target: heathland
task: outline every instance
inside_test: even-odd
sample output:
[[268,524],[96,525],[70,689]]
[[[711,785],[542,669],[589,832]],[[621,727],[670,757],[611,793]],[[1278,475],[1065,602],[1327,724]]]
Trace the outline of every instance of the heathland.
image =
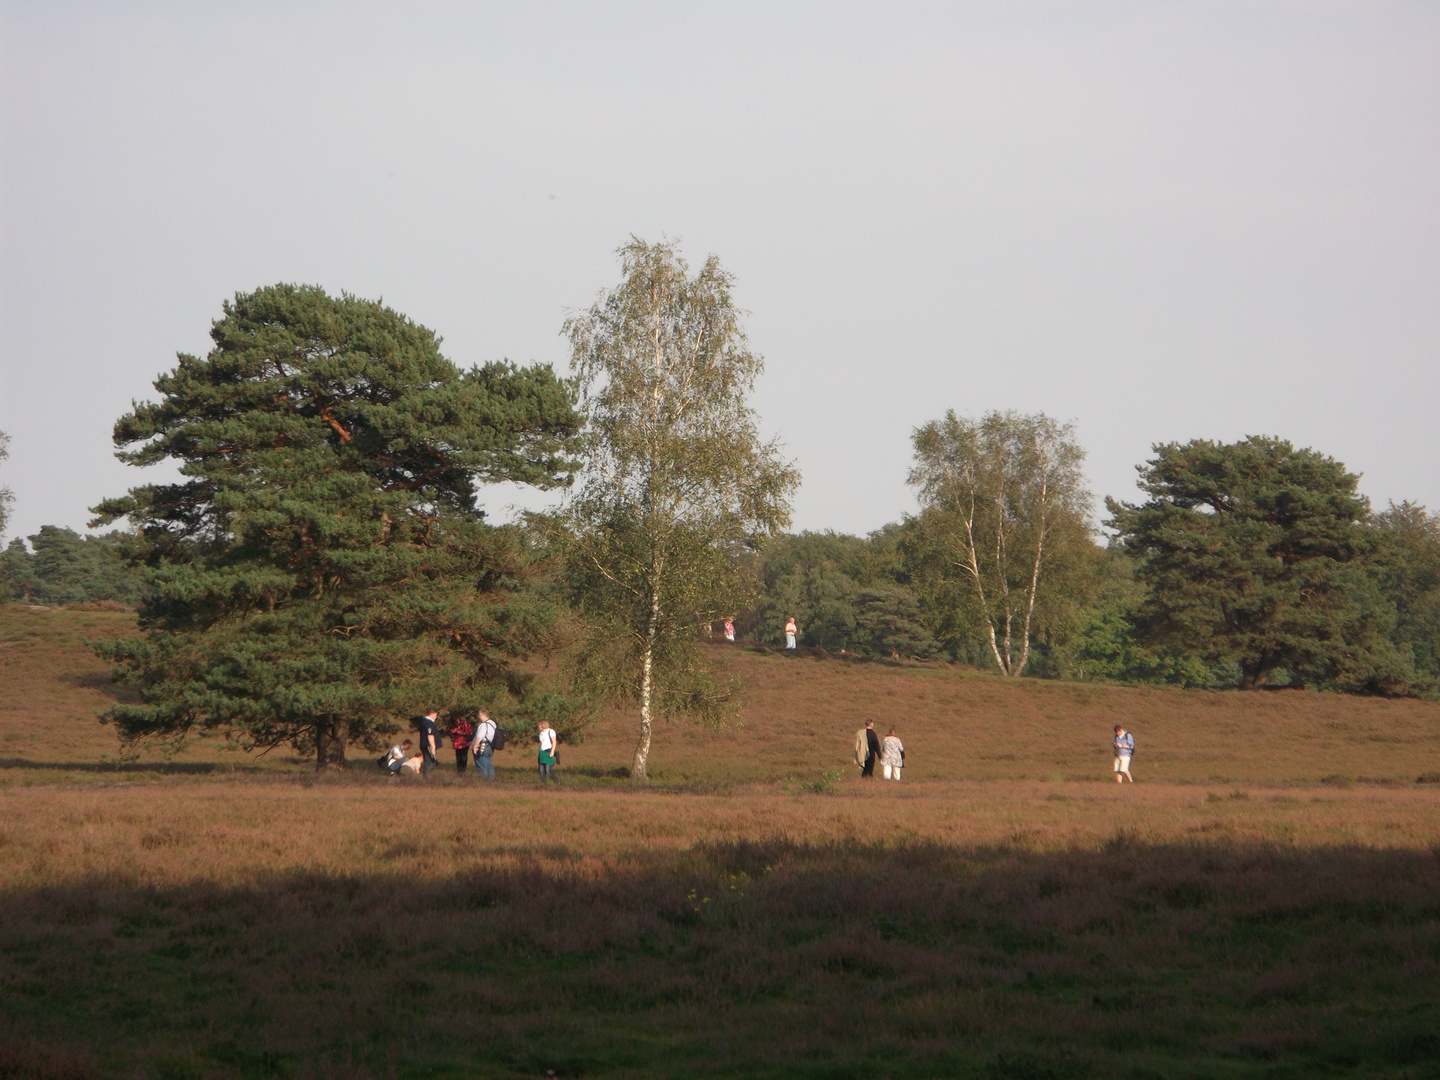
[[[740,713],[722,729],[660,724],[645,790],[627,782],[634,718],[607,712],[561,758],[562,790],[540,790],[525,739],[500,755],[500,782],[484,788],[442,767],[427,783],[390,781],[353,747],[349,768],[316,776],[311,758],[242,755],[209,736],[176,748],[126,748],[94,716],[120,693],[84,642],[130,631],[125,611],[0,607],[0,889],[0,1076],[396,1076],[1217,1077],[1440,1076],[1440,704],[1301,691],[1229,692],[1006,679],[950,666],[827,659],[739,648],[718,654],[747,687]],[[908,750],[904,781],[861,781],[849,759],[853,730],[866,716],[899,729]],[[1135,786],[1112,783],[1108,742],[1114,722],[1136,732]]]

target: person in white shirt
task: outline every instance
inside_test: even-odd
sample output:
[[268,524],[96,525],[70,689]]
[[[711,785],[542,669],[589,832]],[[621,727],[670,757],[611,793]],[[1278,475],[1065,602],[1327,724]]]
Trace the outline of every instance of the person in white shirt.
[[389,772],[398,775],[412,747],[411,741],[407,739],[403,743],[394,745],[383,759],[378,763]]
[[558,734],[551,728],[547,721],[541,720],[538,725],[540,750],[539,751],[539,769],[542,783],[557,782],[553,770],[557,762]]
[[904,750],[903,745],[896,733],[896,728],[892,727],[881,745],[880,760],[883,778],[899,781],[904,761]]
[[496,734],[496,725],[487,712],[483,709],[478,712],[478,721],[471,749],[477,772],[481,779],[494,780],[493,753]]

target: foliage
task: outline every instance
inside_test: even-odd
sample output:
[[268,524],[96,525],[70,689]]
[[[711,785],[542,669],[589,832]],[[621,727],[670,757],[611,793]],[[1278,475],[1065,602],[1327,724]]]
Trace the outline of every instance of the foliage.
[[1381,592],[1396,608],[1396,623],[1392,638],[1398,647],[1409,652],[1419,682],[1433,691],[1440,683],[1440,515],[1429,514],[1424,507],[1406,502],[1392,505],[1374,519],[1377,542],[1373,559],[1374,573]]
[[[11,489],[7,486],[0,486],[0,535],[3,535],[8,524],[9,516],[14,499]],[[8,460],[10,437],[6,432],[0,432],[0,461]]]
[[64,604],[111,601],[133,606],[139,599],[142,588],[142,575],[126,561],[124,552],[128,537],[117,531],[103,536],[81,536],[71,529],[47,525],[29,538],[33,555],[19,538],[12,541],[0,559],[0,584],[7,598],[49,604]]
[[931,656],[936,648],[899,557],[898,536],[904,526],[891,525],[865,538],[829,532],[805,532],[777,537],[764,548],[759,565],[764,594],[753,620],[757,638],[768,643],[781,643],[786,618],[796,617],[802,644],[862,655]]
[[584,482],[556,531],[565,546],[572,598],[590,628],[578,673],[610,697],[639,702],[640,725],[631,776],[645,781],[654,712],[716,717],[729,695],[695,649],[700,628],[733,614],[754,600],[755,582],[740,555],[788,523],[788,498],[798,482],[795,470],[781,460],[775,442],[761,442],[746,397],[763,367],[761,358],[750,350],[731,293],[732,280],[712,255],[694,277],[671,243],[649,244],[636,238],[621,249],[622,283],[565,324],[574,370],[583,390],[587,459]]
[[1156,457],[1140,469],[1140,486],[1151,498],[1141,506],[1106,500],[1121,544],[1140,561],[1137,575],[1149,590],[1139,620],[1149,637],[1218,665],[1235,664],[1242,688],[1260,688],[1279,672],[1343,689],[1403,692],[1409,683],[1408,665],[1387,638],[1395,614],[1364,569],[1372,544],[1368,502],[1355,491],[1358,478],[1333,459],[1275,438],[1252,437],[1230,445],[1203,440],[1154,446]]
[[27,602],[39,601],[42,586],[35,573],[34,556],[29,552],[23,539],[17,537],[12,539],[0,555],[0,596],[7,600],[17,600]]
[[1021,675],[1030,656],[1033,635],[1048,622],[1057,628],[1071,613],[1072,601],[1084,584],[1084,562],[1090,546],[1089,499],[1081,470],[1084,452],[1075,441],[1073,425],[1061,424],[1045,415],[990,412],[978,421],[959,417],[952,411],[914,432],[915,464],[908,481],[919,489],[922,511],[913,528],[908,550],[916,578],[924,581],[933,600],[953,610],[940,633],[953,637],[981,634],[1000,672]]
[[430,704],[469,709],[506,691],[510,661],[545,645],[555,612],[523,587],[531,568],[514,530],[489,528],[476,504],[477,482],[506,480],[548,486],[563,483],[574,466],[567,457],[577,426],[568,390],[548,368],[496,363],[462,372],[441,355],[436,335],[383,305],[306,286],[279,285],[236,296],[210,331],[215,346],[204,359],[181,354],[177,368],[156,380],[160,402],[139,405],[114,426],[120,459],[143,467],[169,458],[181,462],[181,482],[138,487],[97,507],[98,523],[128,517],[137,531],[131,556],[149,569],[140,623],[145,636],[98,647],[117,664],[117,678],[140,687],[143,704],[119,704],[108,713],[126,737],[181,735],[195,726],[229,729],[246,746],[267,748],[287,743],[316,753],[317,764],[342,761],[347,738],[373,747],[404,716]]
[[1100,680],[1129,683],[1205,686],[1212,685],[1216,675],[1197,657],[1168,649],[1164,644],[1148,641],[1137,631],[1136,620],[1146,596],[1144,587],[1134,578],[1135,561],[1118,546],[1097,551],[1094,597],[1079,613],[1074,633],[1050,653],[1057,676],[1082,680]]

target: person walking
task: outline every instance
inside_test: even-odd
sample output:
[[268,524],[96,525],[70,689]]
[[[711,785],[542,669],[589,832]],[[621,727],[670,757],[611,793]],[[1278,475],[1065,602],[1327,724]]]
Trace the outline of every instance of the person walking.
[[787,619],[784,630],[786,641],[786,650],[794,650],[797,646],[797,642],[798,628],[795,620],[792,616]]
[[901,772],[904,762],[904,747],[896,732],[896,727],[891,727],[886,738],[881,743],[880,757],[883,779],[899,781],[901,777]]
[[558,783],[553,771],[558,761],[558,733],[551,729],[547,721],[541,720],[538,725],[540,750],[538,759],[540,776],[543,784],[553,782]]
[[727,643],[735,643],[735,629],[733,619],[728,618],[724,620],[723,629],[724,637]]
[[463,775],[466,768],[470,752],[470,746],[474,733],[474,726],[462,715],[453,720],[449,730],[452,740],[452,747],[455,751],[457,772]]
[[1127,778],[1133,785],[1134,780],[1130,772],[1130,766],[1135,747],[1135,741],[1133,735],[1122,726],[1117,724],[1114,728],[1114,770],[1116,782],[1123,784]]
[[427,778],[436,766],[438,745],[440,736],[437,723],[438,711],[432,708],[422,716],[415,718],[413,722],[419,731],[422,762],[420,770]]
[[497,726],[486,711],[482,709],[478,713],[479,722],[476,726],[472,748],[472,754],[478,775],[481,779],[494,780],[493,755],[495,745]]
[[864,726],[856,731],[854,751],[856,764],[861,768],[861,778],[873,778],[874,767],[881,748],[878,736],[874,729],[873,720],[866,720]]

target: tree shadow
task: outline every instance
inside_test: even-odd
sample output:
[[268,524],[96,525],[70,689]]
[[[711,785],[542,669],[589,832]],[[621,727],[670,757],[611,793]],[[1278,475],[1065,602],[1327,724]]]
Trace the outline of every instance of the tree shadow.
[[62,680],[74,686],[95,691],[117,702],[128,704],[136,704],[141,702],[142,698],[138,687],[116,682],[107,674],[99,672],[65,675]]
[[224,763],[206,762],[52,762],[20,758],[0,759],[0,769],[39,770],[84,773],[150,773],[180,775],[199,775],[259,772],[259,768],[254,766],[236,766]]
[[[39,1060],[37,1046],[67,1048],[77,1077],[118,1071],[262,1074],[346,1076],[423,1075],[643,1076],[1078,1077],[1329,1075],[1410,1076],[1440,1055],[1440,862],[1430,851],[1142,844],[1121,833],[1100,850],[1036,853],[1013,848],[749,841],[697,845],[685,851],[639,850],[603,861],[567,844],[475,851],[478,868],[437,873],[437,853],[448,841],[420,835],[369,854],[364,872],[346,871],[347,852],[335,852],[331,869],[196,872],[213,840],[181,820],[134,837],[133,879],[118,869],[67,884],[9,887],[0,929],[0,983],[9,989],[0,1021],[0,1054]],[[276,852],[301,838],[276,836]]]

